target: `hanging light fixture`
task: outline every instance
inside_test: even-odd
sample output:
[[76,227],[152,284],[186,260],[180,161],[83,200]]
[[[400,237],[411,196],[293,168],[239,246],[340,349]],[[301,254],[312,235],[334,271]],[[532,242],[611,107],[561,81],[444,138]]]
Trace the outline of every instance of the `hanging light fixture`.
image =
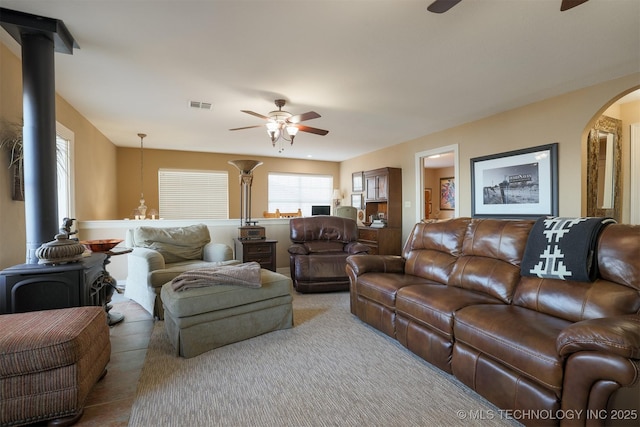
[[279,99],[274,102],[279,109],[268,113],[267,132],[271,139],[272,144],[275,148],[278,141],[281,142],[278,149],[280,154],[285,149],[284,145],[281,140],[287,141],[293,146],[294,139],[297,134],[299,129],[297,125],[288,120],[294,115],[286,111],[283,111],[282,108],[285,104],[285,100]]
[[136,215],[136,219],[145,219],[146,217],[147,205],[146,207],[143,191],[144,162],[143,153],[143,140],[147,135],[143,133],[137,133],[140,138],[140,194],[139,205],[136,210],[137,211]]

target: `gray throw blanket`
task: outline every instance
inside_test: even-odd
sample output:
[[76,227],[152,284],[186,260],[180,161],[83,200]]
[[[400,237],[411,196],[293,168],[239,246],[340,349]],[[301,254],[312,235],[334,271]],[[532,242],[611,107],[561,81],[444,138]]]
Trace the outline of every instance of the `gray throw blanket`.
[[255,262],[242,263],[244,264],[209,267],[187,271],[179,275],[172,280],[171,286],[174,291],[183,291],[189,289],[217,285],[235,285],[252,288],[261,288],[261,268],[259,263]]

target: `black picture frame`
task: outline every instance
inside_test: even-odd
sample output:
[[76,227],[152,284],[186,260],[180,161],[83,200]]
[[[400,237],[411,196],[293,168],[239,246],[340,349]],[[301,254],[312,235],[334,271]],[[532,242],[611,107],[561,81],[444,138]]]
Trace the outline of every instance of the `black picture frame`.
[[352,192],[360,192],[364,191],[364,184],[363,173],[361,170],[360,172],[356,172],[352,174]]
[[471,181],[472,217],[521,218],[537,218],[541,216],[558,216],[558,142],[554,143],[480,157],[471,159]]

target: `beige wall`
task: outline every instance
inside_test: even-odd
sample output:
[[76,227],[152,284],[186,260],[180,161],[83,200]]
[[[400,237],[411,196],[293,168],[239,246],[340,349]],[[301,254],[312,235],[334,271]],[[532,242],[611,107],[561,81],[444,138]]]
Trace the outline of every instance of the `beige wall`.
[[[163,168],[227,171],[229,175],[229,218],[240,218],[240,206],[241,190],[239,182],[239,171],[235,166],[228,164],[228,160],[238,160],[251,159],[264,162],[255,169],[251,192],[252,218],[261,218],[268,205],[268,172],[288,172],[332,175],[336,186],[340,181],[339,163],[318,161],[283,159],[275,157],[265,157],[165,150],[144,149],[144,189],[145,203],[149,209],[158,209],[158,169]],[[139,205],[140,189],[140,149],[126,148],[117,149],[117,167],[115,175],[117,179],[117,195],[118,214],[111,219],[130,218],[132,211]],[[149,136],[144,145],[153,144]]]
[[[502,113],[497,115],[428,135],[339,163],[255,157],[265,163],[256,169],[252,194],[253,216],[258,218],[266,207],[267,193],[267,172],[272,171],[322,173],[333,174],[336,185],[349,201],[352,173],[382,167],[401,167],[403,172],[403,235],[405,239],[416,220],[416,182],[415,153],[452,145],[458,145],[460,167],[457,185],[459,193],[459,215],[468,216],[471,211],[470,182],[470,158],[555,142],[559,142],[559,170],[560,216],[576,216],[584,214],[585,170],[584,141],[591,125],[615,99],[634,88],[640,87],[640,73],[631,75]],[[139,151],[135,149],[116,148],[84,118],[61,98],[56,97],[57,119],[75,133],[76,215],[82,221],[125,218],[137,206],[139,187]],[[236,182],[237,170],[226,161],[253,157],[145,149],[145,196],[149,207],[157,207],[157,167],[195,168],[229,170],[231,189]],[[0,254],[0,268],[25,262],[24,203],[11,201],[7,174],[0,170],[0,240],[3,244]],[[19,60],[0,43],[0,115],[13,120],[22,117],[21,74]],[[230,217],[239,217],[240,191],[230,193]],[[622,187],[628,192],[628,171]],[[628,207],[623,207],[623,220],[628,217]],[[638,111],[620,113],[633,117]]]
[[[612,102],[633,89],[640,87],[640,72],[631,75],[549,99],[402,143],[392,147],[376,151],[341,163],[341,183],[345,188],[353,172],[387,166],[403,168],[403,238],[407,237],[412,226],[420,219],[416,217],[416,184],[415,153],[458,144],[460,168],[457,185],[459,193],[459,216],[471,216],[470,159],[481,156],[557,142],[559,143],[559,215],[564,216],[579,216],[585,213],[582,203],[586,189],[586,176],[584,164],[580,167],[586,157],[582,147],[589,128]],[[628,204],[622,208],[626,212],[623,219],[628,217]],[[623,183],[623,188],[629,189],[627,173],[627,182]]]
[[[76,110],[60,96],[56,96],[56,120],[74,133],[75,215],[77,219],[110,219],[116,216],[116,181],[114,177],[116,154],[116,147]],[[3,244],[0,250],[0,269],[25,262],[26,254],[26,240],[24,210],[24,202],[11,200],[11,196],[8,171],[4,170],[7,163],[6,153],[0,153],[0,240]],[[21,61],[0,42],[0,116],[12,121],[20,122],[22,118],[22,88]]]

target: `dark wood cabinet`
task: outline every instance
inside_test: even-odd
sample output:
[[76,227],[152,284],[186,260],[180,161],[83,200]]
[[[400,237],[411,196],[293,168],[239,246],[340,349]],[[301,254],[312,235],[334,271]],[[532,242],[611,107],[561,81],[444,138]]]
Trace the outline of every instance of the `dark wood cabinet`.
[[400,255],[402,241],[402,169],[386,167],[364,172],[365,192],[365,222],[372,216],[377,218],[383,217],[386,222],[386,226],[382,228],[366,227],[359,227],[359,241],[369,246],[371,254],[383,254]]
[[358,242],[370,246],[369,254],[374,255],[400,255],[401,251],[401,228],[383,228],[359,227]]
[[277,240],[260,239],[252,240],[242,240],[235,238],[235,255],[236,259],[242,262],[250,262],[254,261],[259,263],[262,268],[276,271],[276,248]]

